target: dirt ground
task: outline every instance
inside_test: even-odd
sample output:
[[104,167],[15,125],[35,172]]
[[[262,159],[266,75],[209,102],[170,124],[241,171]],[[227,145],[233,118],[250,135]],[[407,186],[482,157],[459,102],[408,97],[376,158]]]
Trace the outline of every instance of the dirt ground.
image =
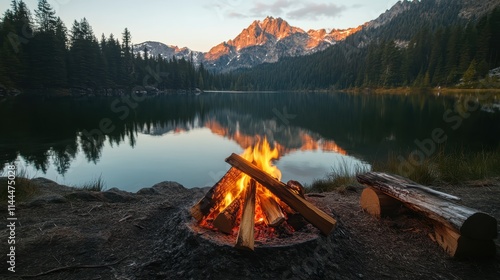
[[[255,252],[244,252],[236,250],[230,246],[211,243],[204,238],[202,231],[193,231],[190,226],[192,222],[187,210],[209,189],[186,189],[177,183],[163,182],[135,193],[129,193],[114,189],[101,192],[92,192],[73,189],[42,178],[32,179],[39,189],[37,195],[17,205],[16,246],[15,274],[7,270],[7,242],[9,230],[0,231],[2,243],[0,279],[260,279],[500,279],[500,243],[496,239],[497,253],[496,258],[485,260],[455,260],[448,256],[428,235],[433,231],[427,220],[409,211],[404,211],[396,217],[377,219],[362,211],[359,202],[362,186],[352,186],[345,191],[308,195],[308,199],[338,220],[338,226],[332,234],[293,246],[267,247],[257,247]],[[438,189],[461,197],[463,204],[491,214],[500,220],[500,180],[486,180],[479,182],[474,182],[462,187],[442,187]],[[0,211],[3,221],[7,220],[7,207],[3,202]]]

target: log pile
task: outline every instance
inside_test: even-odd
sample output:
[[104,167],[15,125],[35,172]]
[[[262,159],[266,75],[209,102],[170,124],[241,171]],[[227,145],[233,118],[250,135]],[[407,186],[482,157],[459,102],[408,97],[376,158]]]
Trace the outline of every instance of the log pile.
[[[336,220],[331,217],[306,200],[304,196],[303,188],[298,182],[292,181],[286,184],[278,180],[240,156],[233,154],[225,160],[232,166],[226,174],[213,186],[199,202],[192,207],[190,211],[193,218],[200,222],[205,221],[209,216],[213,220],[212,225],[220,231],[231,235],[239,220],[239,227],[235,247],[241,249],[254,250],[254,230],[256,203],[260,206],[264,215],[265,223],[271,227],[278,227],[286,220],[290,226],[296,229],[303,225],[304,219],[320,230],[325,235],[331,234],[336,225]],[[219,206],[225,195],[238,187],[236,182],[242,173],[248,175],[251,179],[247,187],[228,205],[221,210]],[[269,190],[277,199],[262,194],[262,188]]]
[[362,208],[369,213],[378,217],[392,214],[401,205],[421,214],[430,219],[434,226],[435,233],[434,238],[443,249],[453,257],[459,258],[476,257],[494,257],[496,250],[494,240],[498,233],[496,219],[490,215],[457,203],[460,198],[434,190],[428,187],[420,185],[406,178],[400,176],[374,172],[357,175],[357,180],[368,187],[362,193],[360,201]]

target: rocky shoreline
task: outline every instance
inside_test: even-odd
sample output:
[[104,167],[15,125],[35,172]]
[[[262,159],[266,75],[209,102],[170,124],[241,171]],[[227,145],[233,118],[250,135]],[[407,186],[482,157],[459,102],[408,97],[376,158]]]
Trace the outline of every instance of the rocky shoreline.
[[[257,246],[255,252],[241,252],[230,246],[207,241],[202,230],[193,229],[188,209],[206,193],[207,188],[187,189],[175,182],[163,182],[134,193],[125,192],[115,188],[100,192],[74,189],[43,178],[31,179],[37,190],[36,194],[16,205],[17,224],[16,231],[16,272],[0,271],[0,279],[22,279],[30,277],[38,279],[385,279],[468,279],[473,278],[496,279],[500,272],[499,252],[493,260],[473,260],[459,261],[451,259],[427,236],[431,230],[430,225],[420,217],[410,213],[403,213],[400,218],[377,220],[363,212],[359,206],[360,186],[354,186],[344,193],[332,192],[307,196],[310,201],[338,220],[338,225],[332,235],[293,245],[275,247]],[[500,210],[496,208],[500,197],[500,186],[496,185],[488,188],[456,189],[459,195],[468,194],[465,202],[473,204],[478,198],[491,197],[495,199],[488,210],[498,218]],[[7,216],[7,207],[2,203],[1,213],[5,220]],[[0,237],[6,243],[8,232],[2,230]],[[1,263],[6,264],[6,254],[2,253]]]

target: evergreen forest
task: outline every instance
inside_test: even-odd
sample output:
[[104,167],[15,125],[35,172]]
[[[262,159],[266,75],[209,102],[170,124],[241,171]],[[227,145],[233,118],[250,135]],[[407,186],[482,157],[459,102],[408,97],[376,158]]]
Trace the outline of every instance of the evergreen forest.
[[46,0],[39,0],[37,7],[32,13],[22,0],[13,0],[10,7],[0,20],[0,89],[17,89],[28,92],[42,93],[50,89],[61,89],[76,88],[97,90],[102,89],[122,89],[193,90],[198,88],[204,90],[324,90],[337,89],[415,87],[419,88],[446,87],[475,88],[479,87],[500,88],[499,78],[489,73],[500,66],[500,6],[485,15],[469,20],[460,19],[456,16],[460,10],[459,1],[443,1],[427,0],[414,3],[415,7],[398,16],[383,27],[357,33],[321,52],[306,56],[284,58],[276,63],[260,65],[250,69],[242,69],[225,74],[209,71],[202,63],[198,65],[189,59],[177,59],[173,57],[152,57],[145,48],[141,55],[134,53],[131,32],[125,27],[119,38],[113,34],[96,37],[89,22],[84,18],[76,21],[68,29]]
[[107,37],[103,34],[99,40],[95,35],[89,22],[84,18],[79,21],[75,20],[69,30],[46,0],[40,0],[33,15],[24,2],[14,0],[0,22],[0,84],[8,88],[15,88],[40,92],[48,89],[77,88],[91,89],[144,88],[152,87],[162,90],[188,90],[196,88],[211,89],[222,88],[221,81],[216,78],[217,76],[204,69],[203,65],[197,67],[190,61],[183,59],[152,57],[145,51],[144,56],[134,55],[131,32],[125,27],[120,39],[111,34]]
[[[331,89],[412,87],[420,88],[437,87],[457,87],[466,88],[479,87],[496,88],[500,87],[499,79],[488,75],[490,70],[500,67],[500,5],[490,13],[474,21],[455,22],[446,26],[431,24],[420,24],[421,28],[406,32],[413,35],[406,40],[396,40],[401,29],[398,24],[409,26],[409,22],[391,24],[384,36],[377,36],[364,47],[359,47],[362,42],[356,34],[322,52],[308,56],[282,59],[279,63],[260,65],[249,70],[241,71],[233,77],[233,88],[249,90],[308,90]],[[401,16],[397,19],[406,19],[406,16]]]

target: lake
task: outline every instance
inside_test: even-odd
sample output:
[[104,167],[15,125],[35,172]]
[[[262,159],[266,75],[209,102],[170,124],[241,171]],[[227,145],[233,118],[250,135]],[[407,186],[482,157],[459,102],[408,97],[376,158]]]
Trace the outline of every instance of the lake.
[[335,168],[370,168],[370,162],[386,159],[389,153],[405,155],[412,151],[421,156],[433,152],[439,147],[463,149],[469,151],[498,147],[500,140],[500,101],[496,96],[485,94],[478,96],[462,95],[458,97],[427,94],[394,95],[351,94],[338,92],[326,93],[239,93],[209,92],[198,95],[185,94],[151,97],[120,97],[69,99],[22,99],[4,100],[0,102],[0,118],[2,122],[0,137],[0,167],[13,162],[31,177],[45,177],[66,185],[78,186],[101,177],[107,188],[116,187],[130,192],[163,181],[176,181],[187,187],[212,186],[231,167],[223,160],[232,153],[239,153],[264,137],[280,151],[280,158],[275,163],[283,173],[282,181],[295,180],[308,184],[323,178]]

